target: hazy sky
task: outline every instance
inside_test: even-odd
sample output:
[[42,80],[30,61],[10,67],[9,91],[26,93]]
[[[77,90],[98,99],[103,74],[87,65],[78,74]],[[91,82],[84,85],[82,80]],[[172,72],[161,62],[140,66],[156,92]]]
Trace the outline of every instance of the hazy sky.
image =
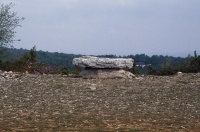
[[104,54],[127,55],[132,54],[134,55],[144,53],[148,55],[160,54],[164,55],[183,56],[187,56],[188,52],[192,54],[195,49],[200,54],[200,0],[0,0],[1,2],[6,3],[12,2],[16,4],[13,10],[18,12],[18,16],[25,17],[25,20],[21,23],[22,27],[17,29],[16,39],[21,39],[21,42],[17,42],[13,43],[14,47],[30,49],[35,45],[38,51],[39,50],[54,52],[58,52],[80,54],[92,54],[97,55]]

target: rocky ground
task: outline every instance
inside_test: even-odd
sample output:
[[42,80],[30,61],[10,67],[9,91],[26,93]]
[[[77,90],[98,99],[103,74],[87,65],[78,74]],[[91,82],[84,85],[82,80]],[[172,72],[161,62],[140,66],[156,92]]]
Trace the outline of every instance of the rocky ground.
[[132,132],[141,131],[187,131],[191,132],[200,130],[200,73],[194,74],[183,74],[165,77],[153,76],[138,76],[132,79],[86,79],[76,78],[59,75],[27,75],[18,73],[6,72],[0,72],[0,132],[17,131],[17,132],[30,131],[57,131],[65,132],[68,131],[96,131],[100,132],[109,131],[128,131]]

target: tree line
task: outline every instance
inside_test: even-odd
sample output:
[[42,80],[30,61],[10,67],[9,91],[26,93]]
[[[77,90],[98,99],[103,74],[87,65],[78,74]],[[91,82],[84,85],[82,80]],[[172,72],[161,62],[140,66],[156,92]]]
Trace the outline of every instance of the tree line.
[[176,65],[172,65],[175,63],[172,61],[168,61],[162,65],[160,66],[162,67],[157,68],[157,69],[152,66],[148,66],[148,74],[151,75],[173,75],[177,73],[177,72],[190,73],[196,73],[200,72],[200,55],[198,56],[196,51],[194,51],[194,56],[188,55],[188,57],[184,58],[183,59],[182,63],[178,64],[176,60],[175,64],[176,62]]
[[[35,46],[30,50],[22,49],[8,48],[4,52],[4,54],[0,54],[0,69],[4,70],[23,71],[27,70],[27,68],[30,64],[34,64],[35,68],[37,67],[43,69],[41,68],[42,66],[44,71],[46,69],[45,68],[53,71],[58,73],[62,70],[66,73],[72,72],[77,69],[72,65],[72,60],[77,57],[84,56],[82,55],[68,54],[55,52],[41,51],[36,51],[36,47]],[[187,55],[189,56],[184,58],[180,57],[164,56],[160,55],[156,55],[150,56],[143,54],[130,55],[126,56],[106,55],[99,56],[99,57],[114,58],[130,58],[134,59],[134,65],[132,69],[130,71],[136,74],[162,75],[172,75],[177,73],[178,72],[193,73],[200,72],[200,56],[198,56],[196,51],[194,51],[194,55]],[[136,66],[137,62],[141,62],[146,66],[144,67]]]

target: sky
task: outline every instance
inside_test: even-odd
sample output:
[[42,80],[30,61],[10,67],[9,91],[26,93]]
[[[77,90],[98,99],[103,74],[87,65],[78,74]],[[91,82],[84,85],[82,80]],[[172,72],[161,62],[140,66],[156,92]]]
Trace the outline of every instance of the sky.
[[120,55],[141,54],[143,53],[147,55],[161,55],[180,56],[184,57],[191,53],[192,55],[195,50],[200,54],[200,0],[26,0],[0,0],[0,2],[6,4],[10,2],[15,4],[13,11],[17,12],[19,17],[23,17],[26,19],[20,24],[23,26],[16,29],[16,35],[15,39],[21,39],[21,42],[15,41],[12,45],[16,48],[21,48],[30,49],[35,45],[37,50],[41,50],[46,51],[90,55],[102,55],[109,54]]

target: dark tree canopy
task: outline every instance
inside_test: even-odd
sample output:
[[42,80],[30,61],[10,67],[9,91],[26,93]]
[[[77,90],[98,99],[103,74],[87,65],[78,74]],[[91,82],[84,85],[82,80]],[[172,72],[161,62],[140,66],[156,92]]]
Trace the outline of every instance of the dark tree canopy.
[[22,18],[18,17],[16,12],[11,11],[11,8],[13,8],[14,4],[11,3],[7,5],[1,4],[0,7],[0,47],[10,47],[12,42],[14,41],[15,34],[16,32],[15,33],[15,28],[21,26],[19,23],[25,18]]

